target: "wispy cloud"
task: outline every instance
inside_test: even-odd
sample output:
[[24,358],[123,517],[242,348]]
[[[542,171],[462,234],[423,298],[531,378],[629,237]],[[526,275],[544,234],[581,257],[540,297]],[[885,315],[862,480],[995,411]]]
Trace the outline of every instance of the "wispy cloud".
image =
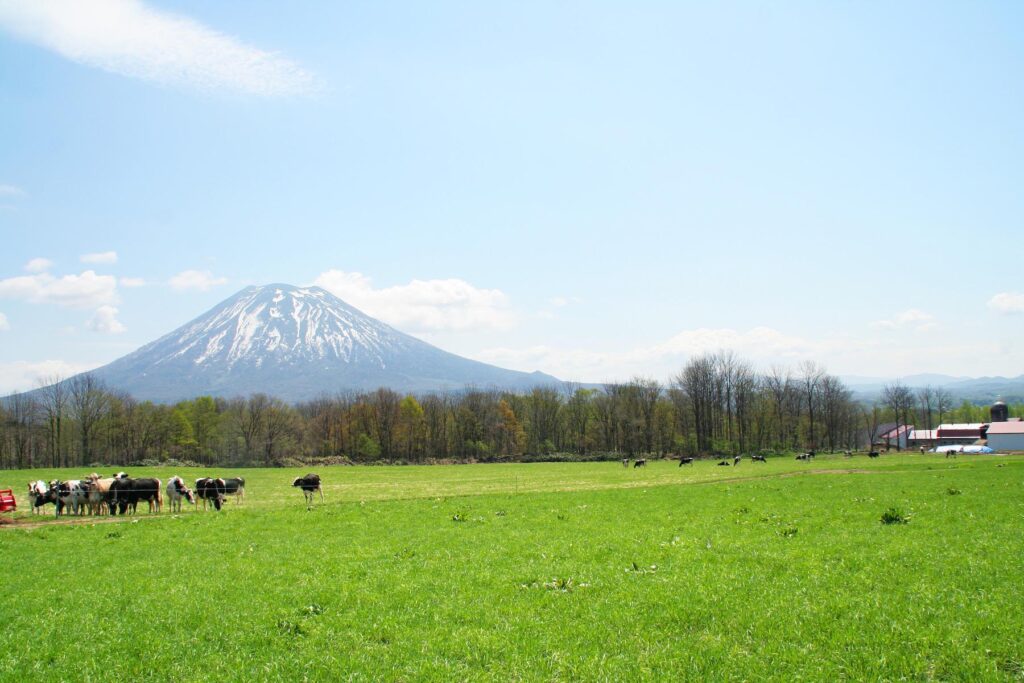
[[8,320],[6,316],[2,313],[0,313],[0,331],[5,331],[10,329],[10,325]]
[[[9,184],[0,184],[0,196],[21,196],[25,194],[24,190],[22,188]],[[2,4],[0,4],[0,12],[2,12]]]
[[117,253],[114,251],[105,251],[107,252],[90,253],[81,255],[79,259],[82,263],[111,265],[117,263],[118,259]]
[[108,334],[118,334],[126,331],[126,327],[117,319],[118,309],[112,306],[106,305],[99,307],[91,318],[86,323],[87,328],[96,332]]
[[47,271],[53,266],[53,262],[48,259],[39,257],[40,258],[34,258],[25,264],[24,270],[31,273],[39,273]]
[[318,275],[314,283],[363,311],[403,330],[414,333],[445,330],[506,329],[515,324],[517,316],[509,309],[506,295],[499,290],[479,288],[461,279],[414,280],[406,284],[376,289],[368,277],[360,273],[331,270]]
[[125,277],[121,277],[118,282],[120,286],[128,288],[133,288],[142,287],[146,285],[145,279],[141,278]]
[[46,303],[75,308],[91,308],[117,302],[116,280],[113,276],[96,274],[93,270],[85,270],[81,274],[58,277],[45,273],[0,279],[0,297],[27,301],[31,303]]
[[1024,294],[1015,292],[1003,292],[995,295],[987,302],[987,306],[991,309],[1000,313],[1007,314],[1024,313]]
[[180,291],[194,290],[201,291],[207,291],[213,287],[222,285],[227,283],[227,278],[223,277],[216,277],[209,271],[186,270],[170,278],[168,284],[174,289]]
[[0,25],[22,39],[52,50],[73,61],[119,74],[160,83],[209,91],[231,91],[262,96],[287,96],[311,92],[314,86],[314,77],[296,63],[275,53],[255,48],[189,18],[154,9],[138,0],[0,0]]
[[66,378],[95,368],[98,364],[73,363],[60,360],[46,360],[38,362],[19,361],[8,363],[0,363],[0,393],[5,394],[10,392],[30,390],[55,377]]
[[878,320],[870,323],[870,327],[881,330],[891,330],[905,328],[911,328],[919,332],[929,331],[936,328],[937,324],[933,315],[918,309],[908,309],[888,319]]

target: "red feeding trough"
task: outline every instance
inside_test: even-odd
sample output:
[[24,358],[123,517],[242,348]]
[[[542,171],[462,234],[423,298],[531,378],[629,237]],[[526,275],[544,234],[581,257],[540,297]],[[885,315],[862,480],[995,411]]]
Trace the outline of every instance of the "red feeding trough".
[[11,512],[15,511],[17,507],[15,498],[14,497],[12,489],[7,489],[5,490],[0,490],[0,512]]

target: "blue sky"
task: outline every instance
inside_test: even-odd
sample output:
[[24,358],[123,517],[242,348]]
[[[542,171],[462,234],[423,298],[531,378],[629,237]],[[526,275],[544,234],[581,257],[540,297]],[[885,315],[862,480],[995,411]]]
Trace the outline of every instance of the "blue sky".
[[1018,3],[603,3],[173,2],[0,0],[0,392],[28,388],[42,375],[96,367],[163,335],[249,283],[322,284],[365,311],[451,351],[501,365],[587,381],[624,379],[637,374],[667,379],[694,353],[728,347],[764,367],[812,358],[840,375],[902,376],[925,371],[967,375],[1024,374],[1024,283],[1020,279],[1024,207],[1024,44],[1019,39],[1024,11]]

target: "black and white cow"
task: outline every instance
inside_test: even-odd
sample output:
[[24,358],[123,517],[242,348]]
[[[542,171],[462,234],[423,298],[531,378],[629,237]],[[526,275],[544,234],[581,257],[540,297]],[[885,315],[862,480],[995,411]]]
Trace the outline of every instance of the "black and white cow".
[[241,477],[224,479],[225,487],[225,494],[228,496],[234,496],[239,503],[244,498],[245,490],[245,480]]
[[324,495],[321,486],[321,480],[318,474],[310,473],[302,477],[296,478],[293,482],[292,486],[301,488],[304,494],[308,506],[312,505],[314,497],[314,493],[320,491],[321,500],[323,503]]
[[40,514],[43,507],[47,504],[56,503],[56,495],[52,493],[46,482],[42,480],[28,482],[28,498],[32,503],[33,514]]
[[149,504],[149,513],[161,511],[163,499],[161,489],[162,483],[160,479],[154,478],[143,478],[133,479],[129,477],[117,478],[111,485],[110,490],[111,499],[110,504],[112,513],[124,515],[129,512],[134,515],[137,511],[138,502],[145,501]]
[[694,462],[694,458],[692,457],[680,457],[679,467],[683,467],[681,466],[691,464]]
[[191,489],[187,487],[181,477],[177,476],[173,476],[169,480],[166,488],[167,496],[170,506],[171,512],[181,512],[182,503],[182,499],[186,500],[191,504],[196,505],[196,499]]
[[220,478],[211,478],[207,477],[196,480],[196,494],[198,498],[203,500],[204,510],[207,508],[207,502],[212,503],[216,510],[220,511],[224,503],[227,488],[225,480]]
[[56,507],[56,517],[64,514],[65,508],[69,508],[74,515],[84,514],[87,505],[88,495],[87,489],[81,480],[75,480],[63,481],[55,480],[50,482],[50,489],[54,492]]

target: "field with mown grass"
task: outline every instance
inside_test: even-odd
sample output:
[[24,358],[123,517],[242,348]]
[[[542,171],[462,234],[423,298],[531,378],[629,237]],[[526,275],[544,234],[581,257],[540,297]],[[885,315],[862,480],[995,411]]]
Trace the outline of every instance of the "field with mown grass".
[[1024,457],[886,455],[873,462],[862,456],[797,462],[788,458],[724,468],[705,461],[683,469],[668,461],[626,471],[619,463],[321,468],[327,502],[308,512],[291,479],[305,471],[130,469],[131,476],[244,476],[248,483],[245,503],[230,502],[221,513],[199,511],[57,525],[27,513],[24,491],[28,479],[80,478],[86,471],[0,471],[0,488],[13,487],[23,508],[0,531],[0,681],[501,680],[1021,680],[1024,675]]

